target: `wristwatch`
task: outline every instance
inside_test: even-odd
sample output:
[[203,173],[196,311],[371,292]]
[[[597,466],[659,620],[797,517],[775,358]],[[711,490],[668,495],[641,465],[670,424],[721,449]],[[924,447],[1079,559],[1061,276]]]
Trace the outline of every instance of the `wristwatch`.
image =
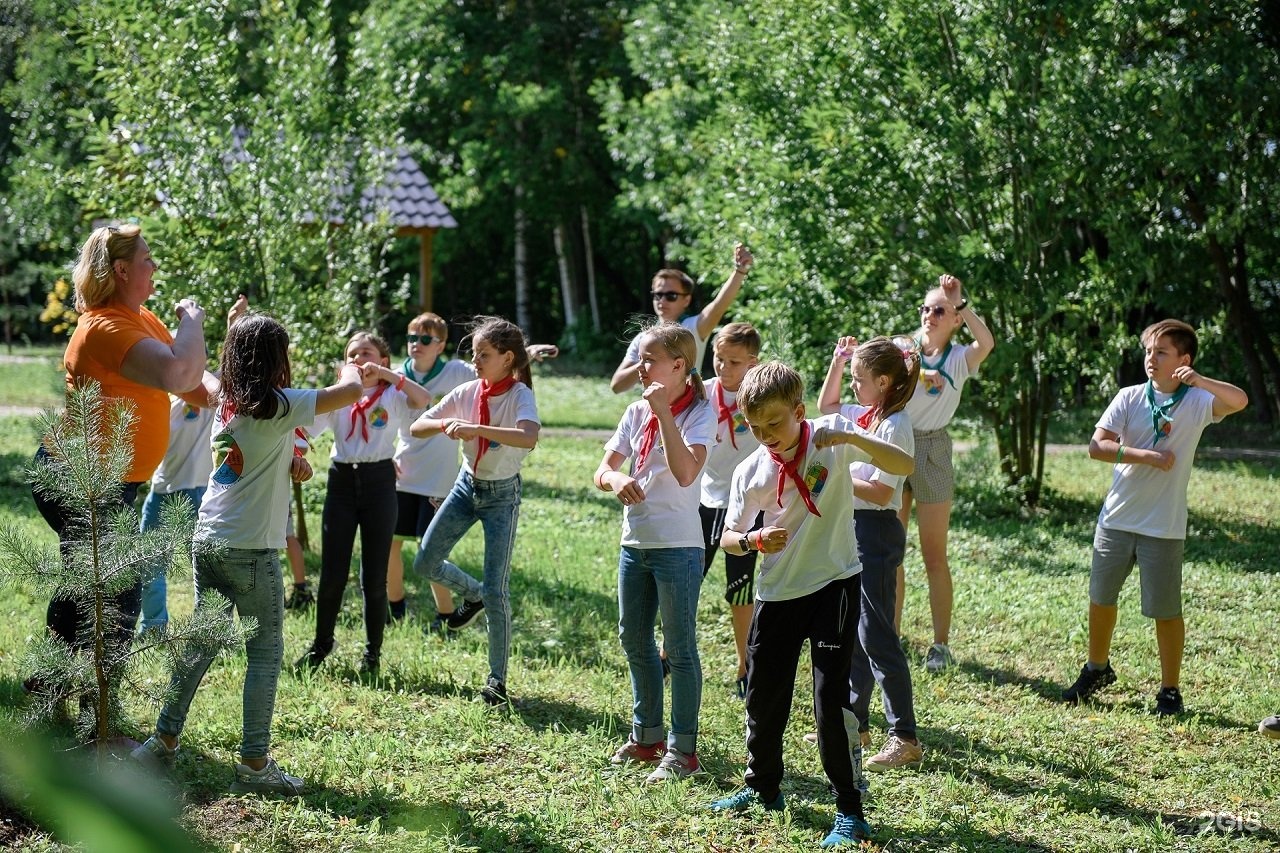
[[954,307],[957,312],[962,311],[967,308],[969,300],[965,297],[956,305]]
[[739,546],[743,549],[744,553],[748,553],[754,549],[751,546],[749,537],[749,533],[742,535],[739,540]]

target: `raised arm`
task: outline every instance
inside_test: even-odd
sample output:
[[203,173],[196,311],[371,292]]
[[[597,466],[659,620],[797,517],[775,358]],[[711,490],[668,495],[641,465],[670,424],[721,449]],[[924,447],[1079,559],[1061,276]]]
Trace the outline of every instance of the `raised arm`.
[[736,243],[734,249],[734,269],[713,300],[700,312],[697,325],[699,339],[706,340],[718,324],[738,294],[754,262],[753,254],[742,244]]
[[894,444],[875,437],[868,433],[859,429],[848,431],[822,426],[815,431],[813,438],[814,447],[825,447],[840,443],[852,444],[868,454],[873,465],[886,473],[894,475],[909,475],[913,473],[915,466],[914,456],[905,452],[902,448]]
[[952,304],[961,320],[974,338],[974,342],[966,353],[966,362],[971,373],[976,372],[982,363],[989,357],[995,346],[995,339],[985,323],[968,304],[968,299],[960,279],[945,273],[939,279],[939,285],[948,299]]
[[205,312],[192,299],[182,299],[175,306],[179,321],[173,344],[169,346],[156,338],[146,338],[133,345],[123,359],[120,371],[123,376],[136,383],[179,395],[192,391],[201,383],[206,361],[206,352],[202,326]]
[[1211,379],[1198,373],[1190,366],[1175,368],[1174,375],[1179,381],[1192,387],[1201,388],[1212,394],[1214,398],[1212,412],[1215,419],[1220,419],[1243,410],[1248,404],[1247,394],[1241,389],[1227,382]]
[[839,412],[844,370],[858,344],[857,338],[849,336],[842,336],[838,340],[832,356],[828,371],[821,389],[818,403],[821,414],[831,414]]
[[316,414],[320,415],[352,405],[358,401],[363,391],[362,379],[359,368],[351,363],[343,363],[340,370],[338,383],[318,391],[316,402]]

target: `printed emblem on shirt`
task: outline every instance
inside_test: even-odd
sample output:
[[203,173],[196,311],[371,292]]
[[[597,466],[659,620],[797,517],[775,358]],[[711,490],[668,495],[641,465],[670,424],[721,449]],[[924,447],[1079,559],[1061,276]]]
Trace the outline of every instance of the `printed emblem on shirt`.
[[378,405],[373,408],[369,414],[369,422],[371,426],[377,429],[385,428],[389,422],[389,414],[385,407]]
[[924,385],[926,393],[931,396],[939,396],[942,392],[941,384],[934,384],[927,381],[922,371],[919,380],[919,384]]
[[740,411],[735,411],[732,416],[733,424],[733,432],[738,435],[742,435],[749,431],[749,425],[744,414]]
[[188,403],[184,403],[182,417],[185,421],[192,421],[197,420],[200,416],[200,409]]
[[804,479],[805,483],[813,497],[817,497],[825,487],[829,473],[828,469],[816,461],[806,471]]
[[243,454],[234,439],[232,433],[224,431],[213,439],[214,472],[211,479],[215,482],[222,485],[231,485],[238,481],[242,475],[244,464]]

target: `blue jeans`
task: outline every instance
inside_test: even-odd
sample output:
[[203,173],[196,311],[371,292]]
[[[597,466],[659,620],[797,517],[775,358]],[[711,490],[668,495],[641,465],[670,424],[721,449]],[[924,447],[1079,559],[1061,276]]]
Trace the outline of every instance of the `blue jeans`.
[[655,637],[655,618],[661,613],[665,649],[671,672],[671,727],[667,746],[688,754],[695,752],[702,688],[702,671],[697,648],[696,611],[703,574],[704,550],[697,547],[642,549],[622,546],[619,562],[619,637],[628,662],[633,690],[632,739],[648,745],[663,740],[663,673]]
[[[477,480],[464,469],[434,516],[423,538],[414,563],[414,569],[469,601],[483,600],[488,629],[490,676],[505,684],[510,650],[511,614],[509,583],[512,556],[521,500],[521,480],[519,475],[501,480]],[[483,584],[446,559],[455,545],[477,521],[482,524],[484,540]]]
[[[251,617],[257,620],[257,629],[246,641],[247,668],[243,690],[243,733],[239,752],[242,759],[266,758],[269,754],[270,731],[283,655],[283,589],[277,549],[227,549],[220,554],[203,553],[198,543],[193,549],[194,578],[197,606],[201,605],[212,590],[228,598],[229,605],[224,612],[229,621],[233,606],[242,619]],[[173,697],[161,710],[156,727],[158,733],[178,738],[183,731],[192,699],[213,658],[199,653],[179,662],[170,685]]]
[[[142,586],[142,616],[141,629],[145,631],[154,628],[166,626],[168,621],[166,565],[156,566],[154,576]],[[190,503],[193,513],[198,513],[206,487],[198,487],[162,494],[152,491],[148,493],[142,508],[140,531],[144,532],[159,527],[161,508],[165,499],[184,500]]]

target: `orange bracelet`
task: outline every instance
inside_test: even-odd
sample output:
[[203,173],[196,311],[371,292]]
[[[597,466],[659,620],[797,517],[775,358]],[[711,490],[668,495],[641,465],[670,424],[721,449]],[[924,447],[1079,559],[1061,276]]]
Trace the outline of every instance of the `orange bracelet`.
[[395,387],[395,390],[400,391],[402,390],[407,378],[405,375],[401,375]]

